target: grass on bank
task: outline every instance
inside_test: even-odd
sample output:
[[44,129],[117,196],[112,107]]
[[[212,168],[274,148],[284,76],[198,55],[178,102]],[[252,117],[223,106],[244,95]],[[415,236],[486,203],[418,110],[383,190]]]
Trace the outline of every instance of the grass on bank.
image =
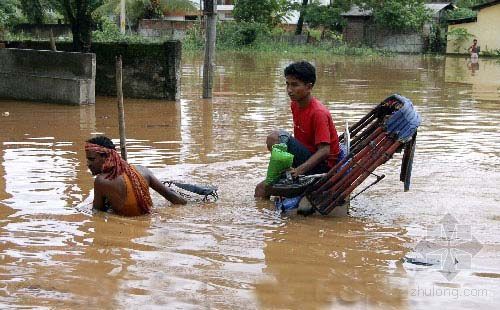
[[[279,29],[270,30],[260,24],[252,23],[244,23],[227,22],[218,24],[216,45],[217,51],[228,52],[255,53],[284,54],[326,54],[341,55],[368,56],[391,55],[391,52],[380,51],[367,47],[354,47],[346,45],[339,36],[332,35],[325,39],[321,39],[318,32],[312,31],[310,35],[316,43],[303,44],[293,43],[294,39],[293,35],[286,34],[283,30]],[[145,37],[138,34],[129,32],[122,34],[116,24],[108,19],[103,19],[98,30],[92,32],[92,42],[107,42],[143,44],[160,43],[171,38],[165,37]],[[186,32],[186,34],[182,41],[183,54],[196,54],[203,51],[205,43],[205,35],[198,23],[196,24]],[[41,38],[22,33],[16,34],[8,32],[3,36],[5,41],[49,41],[49,38]],[[56,37],[56,42],[72,42],[72,35]]]

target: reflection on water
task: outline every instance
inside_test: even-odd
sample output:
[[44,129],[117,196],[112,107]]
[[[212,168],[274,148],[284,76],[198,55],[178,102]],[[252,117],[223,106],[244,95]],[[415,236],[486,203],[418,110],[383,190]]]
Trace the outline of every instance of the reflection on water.
[[[218,185],[221,198],[215,203],[194,203],[181,207],[171,207],[157,194],[153,194],[156,210],[151,216],[129,219],[101,213],[89,216],[77,212],[74,207],[91,191],[93,181],[85,166],[83,142],[96,132],[118,138],[116,102],[114,98],[98,98],[96,105],[76,107],[38,103],[0,101],[0,296],[0,306],[71,308],[88,306],[92,308],[159,307],[232,309],[237,308],[308,308],[419,308],[449,303],[455,308],[486,307],[500,301],[498,289],[500,228],[498,210],[500,177],[497,123],[499,119],[500,64],[496,60],[479,59],[479,68],[469,66],[467,59],[406,56],[379,58],[335,57],[311,58],[317,67],[318,79],[314,92],[330,109],[337,124],[356,121],[390,93],[398,92],[413,100],[425,120],[419,131],[411,191],[404,194],[398,178],[400,155],[379,170],[387,178],[352,201],[351,217],[342,219],[311,217],[279,216],[272,209],[272,203],[253,199],[253,187],[265,174],[268,157],[263,141],[270,129],[292,127],[282,70],[293,58],[228,54],[218,57],[213,100],[201,100],[201,57],[186,57],[182,69],[182,100],[175,102],[148,100],[125,100],[129,162],[149,166],[160,178]],[[449,283],[436,269],[406,266],[401,261],[427,233],[426,227],[438,221],[449,212],[463,224],[469,225],[484,249],[473,258],[473,264]],[[464,296],[454,299],[412,294],[416,288],[435,288],[484,289],[490,294],[483,298]]]
[[446,74],[445,78],[446,82],[463,83],[471,86],[470,92],[471,92],[474,99],[498,101],[500,98],[500,70],[498,70],[499,63],[499,59],[482,59],[471,60],[470,58],[456,57],[446,58]]

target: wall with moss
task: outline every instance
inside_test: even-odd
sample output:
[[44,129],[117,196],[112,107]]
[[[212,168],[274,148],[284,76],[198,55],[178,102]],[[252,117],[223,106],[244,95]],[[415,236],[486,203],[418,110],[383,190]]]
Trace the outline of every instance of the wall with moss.
[[[142,44],[138,43],[93,43],[91,52],[96,54],[96,70],[95,89],[96,95],[109,96],[116,96],[115,66],[117,55],[122,55],[123,63],[123,92],[125,97],[130,98],[162,99],[177,100],[180,96],[180,75],[181,45],[180,41],[167,41],[163,43]],[[7,42],[7,48],[20,48],[46,50],[50,48],[49,42],[24,41],[22,42]],[[57,49],[63,51],[72,51],[72,43],[57,43]]]

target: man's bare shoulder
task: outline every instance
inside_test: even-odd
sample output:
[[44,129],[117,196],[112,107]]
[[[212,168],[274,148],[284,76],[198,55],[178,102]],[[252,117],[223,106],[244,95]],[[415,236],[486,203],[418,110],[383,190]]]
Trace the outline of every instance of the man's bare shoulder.
[[147,167],[139,165],[134,165],[134,166],[139,173],[145,178],[149,180],[152,174],[153,175],[151,171]]
[[107,179],[107,174],[100,174],[98,175],[97,175],[94,181],[94,187],[98,186],[102,187],[104,186],[108,186],[112,185],[121,178],[117,178],[113,180]]

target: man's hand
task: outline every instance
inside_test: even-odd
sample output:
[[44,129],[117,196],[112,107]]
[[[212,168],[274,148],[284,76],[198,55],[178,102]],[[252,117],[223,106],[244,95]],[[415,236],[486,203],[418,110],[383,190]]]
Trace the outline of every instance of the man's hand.
[[295,168],[292,168],[291,173],[292,177],[298,177],[299,175],[303,175],[313,169],[327,159],[330,153],[330,145],[326,143],[322,143],[318,146],[318,150],[305,162],[301,165]]

